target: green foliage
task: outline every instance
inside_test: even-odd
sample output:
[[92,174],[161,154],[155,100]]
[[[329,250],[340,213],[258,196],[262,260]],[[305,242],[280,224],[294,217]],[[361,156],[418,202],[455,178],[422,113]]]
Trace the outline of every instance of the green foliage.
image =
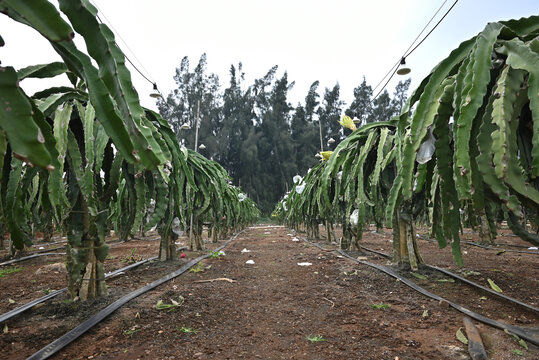
[[[199,115],[199,142],[206,146],[199,152],[216,161],[225,168],[233,184],[242,188],[251,198],[255,199],[264,214],[268,214],[282,193],[289,191],[293,185],[290,180],[296,174],[302,174],[318,162],[314,156],[320,150],[334,149],[349,131],[341,128],[338,122],[345,103],[340,98],[341,94],[339,85],[319,91],[319,81],[313,82],[303,102],[293,109],[286,99],[293,84],[285,73],[278,77],[278,67],[271,67],[267,73],[252,84],[245,84],[242,64],[231,66],[229,85],[220,93],[217,75],[207,72],[207,58],[204,53],[195,67],[191,69],[189,60],[186,56],[176,70],[175,80],[178,88],[158,103],[161,115],[170,120],[170,126],[181,144],[190,149],[194,148],[195,120]],[[392,100],[387,94],[384,102],[376,106],[376,110],[393,115],[398,104],[405,102],[407,84],[400,84]],[[357,112],[360,101],[346,111]],[[361,101],[371,103],[372,91]],[[183,123],[189,125],[188,129],[182,128]]]
[[487,281],[492,289],[497,292],[500,293],[502,293],[502,291],[500,287],[494,283],[494,281],[490,279],[487,279]]
[[459,328],[456,332],[456,336],[459,341],[466,345],[468,344],[468,340],[462,331],[462,328]]
[[202,272],[205,270],[204,264],[201,262],[198,263],[198,264],[190,269],[189,272],[193,273],[197,273]]
[[[501,214],[516,235],[535,245],[539,244],[539,238],[521,225],[524,219],[537,225],[539,213],[539,174],[536,160],[539,149],[538,135],[539,111],[539,42],[535,37],[539,31],[539,16],[528,18],[488,24],[478,36],[464,42],[436,66],[405,103],[399,101],[400,115],[391,122],[360,127],[337,145],[329,160],[313,168],[279,203],[273,213],[275,217],[293,227],[305,225],[312,236],[317,237],[318,225],[324,222],[327,226],[337,222],[343,224],[344,236],[341,246],[345,247],[354,231],[357,245],[364,223],[374,221],[379,229],[383,223],[393,227],[395,261],[408,255],[412,268],[421,262],[413,228],[415,222],[422,221],[432,224],[432,233],[441,248],[449,244],[456,263],[462,265],[459,231],[463,226],[481,226],[483,237],[495,235],[497,222]],[[365,81],[356,91],[356,99],[346,115],[357,115],[368,122],[368,114],[375,114],[366,99],[371,95]],[[400,84],[395,96],[404,100],[406,84]],[[387,116],[379,114],[379,120]]]
[[[464,220],[458,211],[471,205],[479,216],[492,217],[493,213],[486,209],[489,202],[501,203],[509,221],[522,215],[524,209],[527,213],[536,214],[539,206],[538,185],[533,164],[533,153],[538,146],[528,131],[537,122],[536,113],[531,110],[537,100],[535,94],[539,93],[533,84],[537,54],[533,55],[534,42],[525,40],[529,33],[523,33],[523,28],[532,33],[539,28],[539,17],[533,17],[507,23],[490,23],[478,36],[463,43],[435,68],[426,80],[425,85],[416,91],[407,108],[416,107],[413,115],[409,116],[409,109],[402,112],[398,128],[401,137],[406,139],[402,145],[402,161],[398,162],[398,181],[391,190],[407,199],[417,196],[412,192],[417,175],[424,176],[421,166],[415,166],[415,155],[427,137],[428,129],[433,127],[436,140],[436,152],[430,161],[435,163],[434,171],[424,179],[431,191],[429,195],[438,218],[433,230],[441,246],[445,246],[447,240],[451,239],[452,252],[457,263],[461,263],[458,229]],[[522,237],[533,243],[537,242],[532,235]],[[395,207],[388,207],[388,218],[395,212]]]
[[23,270],[23,267],[16,267],[14,268],[0,269],[0,278],[5,277],[8,275],[19,272],[19,271]]
[[19,79],[13,67],[3,67],[0,73],[0,100],[2,104],[0,107],[0,126],[5,132],[13,152],[18,158],[44,168],[52,169],[50,154],[44,144],[45,140],[41,131],[36,123],[35,115],[31,101],[18,86]]
[[168,310],[168,312],[171,312],[175,310],[183,304],[184,300],[183,296],[179,296],[178,301],[171,299],[170,298],[171,302],[170,304],[165,303],[161,300],[158,300],[155,306],[157,310]]
[[370,304],[369,306],[374,309],[386,309],[391,308],[391,305],[389,304],[380,303],[378,304]]
[[306,340],[312,343],[322,342],[326,342],[328,340],[324,339],[321,335],[310,335],[306,337]]
[[188,334],[197,334],[199,330],[191,327],[185,327],[181,326],[183,327],[179,327],[176,329],[183,333]]

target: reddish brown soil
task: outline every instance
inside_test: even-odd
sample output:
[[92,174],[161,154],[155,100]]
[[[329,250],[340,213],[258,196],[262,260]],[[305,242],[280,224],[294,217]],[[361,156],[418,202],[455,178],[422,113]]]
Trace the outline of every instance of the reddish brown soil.
[[[443,303],[429,299],[376,270],[350,261],[301,242],[291,242],[290,230],[277,227],[257,227],[242,233],[226,249],[224,258],[203,260],[204,271],[187,273],[133,300],[56,355],[57,359],[378,359],[468,359],[466,347],[455,338],[456,330],[464,326],[461,314]],[[110,296],[83,304],[65,304],[61,298],[7,322],[7,332],[0,334],[1,358],[22,359],[43,347],[122,295],[178,268],[184,261],[172,263],[152,263],[108,281]],[[456,271],[474,270],[481,275],[466,275],[472,280],[488,286],[486,278],[491,279],[509,295],[535,306],[539,304],[538,281],[538,255],[508,252],[496,256],[497,251],[463,245],[465,267]],[[469,288],[464,284],[436,281],[444,276],[423,271],[428,280],[415,279],[417,283],[440,295],[492,318],[525,327],[538,327],[539,319],[536,314],[496,300]],[[65,286],[65,275],[35,276],[38,267],[63,259],[43,257],[22,263],[23,270],[0,279],[0,313],[43,295],[43,288],[57,289]],[[475,322],[485,343],[490,359],[539,359],[539,349],[530,344],[528,351],[502,331]],[[145,258],[157,255],[157,241],[144,240],[113,246],[106,271],[125,266],[121,261],[136,247],[136,253]],[[419,240],[421,252],[428,263],[455,270],[449,249],[440,250],[434,242]],[[391,250],[391,233],[386,229],[382,235],[365,231],[364,246],[387,252]],[[155,306],[158,300],[168,303],[181,297],[185,300],[175,311],[157,310]],[[370,254],[367,261],[387,264],[386,259]],[[505,243],[519,243],[515,237],[505,236],[498,240]],[[326,341],[310,342],[306,337],[320,335]],[[197,282],[225,277],[235,281]],[[389,304],[387,309],[373,309],[372,304]],[[198,257],[197,253],[188,253],[187,259]],[[515,355],[512,350],[522,350],[523,356]],[[311,262],[312,266],[297,266],[302,262]],[[254,265],[245,264],[246,260],[254,260]],[[240,253],[246,247],[251,253]],[[17,302],[10,306],[9,298]]]

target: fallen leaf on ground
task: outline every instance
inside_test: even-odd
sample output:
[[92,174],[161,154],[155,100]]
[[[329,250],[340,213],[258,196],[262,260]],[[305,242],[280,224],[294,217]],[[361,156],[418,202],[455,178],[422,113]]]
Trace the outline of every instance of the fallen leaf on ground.
[[216,279],[199,280],[193,282],[198,283],[212,282],[217,281],[225,281],[231,283],[237,282],[235,281],[237,280],[233,280],[228,278],[214,278]]

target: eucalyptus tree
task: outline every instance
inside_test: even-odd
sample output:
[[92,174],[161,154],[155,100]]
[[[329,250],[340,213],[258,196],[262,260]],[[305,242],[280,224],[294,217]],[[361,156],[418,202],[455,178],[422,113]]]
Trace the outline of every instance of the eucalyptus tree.
[[[344,132],[341,126],[339,126],[338,122],[341,117],[341,113],[345,104],[344,101],[340,100],[340,87],[337,83],[332,89],[326,88],[322,101],[318,109],[318,121],[320,121],[322,129],[322,135],[324,147],[324,150],[333,150],[339,143],[344,136]],[[329,144],[329,139],[333,139],[336,141]]]
[[396,110],[397,109],[393,106],[393,102],[387,90],[385,90],[375,98],[372,102],[372,108],[370,113],[367,118],[367,123],[379,121],[388,121],[395,115],[397,115]]
[[345,111],[345,115],[351,117],[355,117],[360,120],[360,124],[364,124],[367,123],[367,119],[372,111],[372,104],[373,90],[371,86],[367,84],[365,77],[363,77],[362,83],[353,90],[354,99],[347,110]]
[[230,82],[228,87],[224,90],[223,101],[223,127],[218,135],[219,147],[221,153],[219,163],[226,169],[236,185],[240,185],[253,195],[255,191],[252,179],[253,174],[259,171],[258,156],[258,148],[257,144],[261,135],[253,124],[255,119],[253,91],[251,87],[244,89],[244,75],[241,62],[237,67],[232,65],[230,69]]
[[408,98],[408,92],[411,82],[411,78],[409,78],[404,81],[399,81],[395,88],[391,102],[391,106],[394,112],[394,115],[399,115],[404,107]]
[[305,99],[305,106],[298,104],[294,111],[291,122],[291,134],[293,142],[296,165],[298,174],[302,174],[306,173],[307,169],[313,167],[318,160],[312,155],[317,153],[320,149],[319,130],[319,124],[314,118],[319,105],[317,89],[319,85],[319,81],[315,81],[311,86]]
[[207,71],[207,57],[204,52],[195,67],[191,70],[189,58],[185,55],[176,71],[174,78],[177,88],[170,92],[166,99],[159,99],[158,104],[161,115],[170,121],[171,126],[179,141],[188,148],[193,148],[195,141],[195,125],[198,116],[199,132],[199,144],[205,144],[204,153],[210,157],[218,156],[219,147],[217,141],[217,136],[223,127],[222,116],[222,98],[218,76]]

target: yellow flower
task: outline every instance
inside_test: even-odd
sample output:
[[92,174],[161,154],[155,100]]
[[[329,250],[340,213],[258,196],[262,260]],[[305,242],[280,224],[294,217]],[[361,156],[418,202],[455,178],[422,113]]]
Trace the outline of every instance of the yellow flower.
[[332,155],[333,151],[324,151],[319,153],[322,155],[322,160],[324,161],[329,160],[330,156]]
[[343,116],[342,120],[338,122],[343,126],[353,131],[354,131],[357,129],[355,124],[352,119],[348,116]]

